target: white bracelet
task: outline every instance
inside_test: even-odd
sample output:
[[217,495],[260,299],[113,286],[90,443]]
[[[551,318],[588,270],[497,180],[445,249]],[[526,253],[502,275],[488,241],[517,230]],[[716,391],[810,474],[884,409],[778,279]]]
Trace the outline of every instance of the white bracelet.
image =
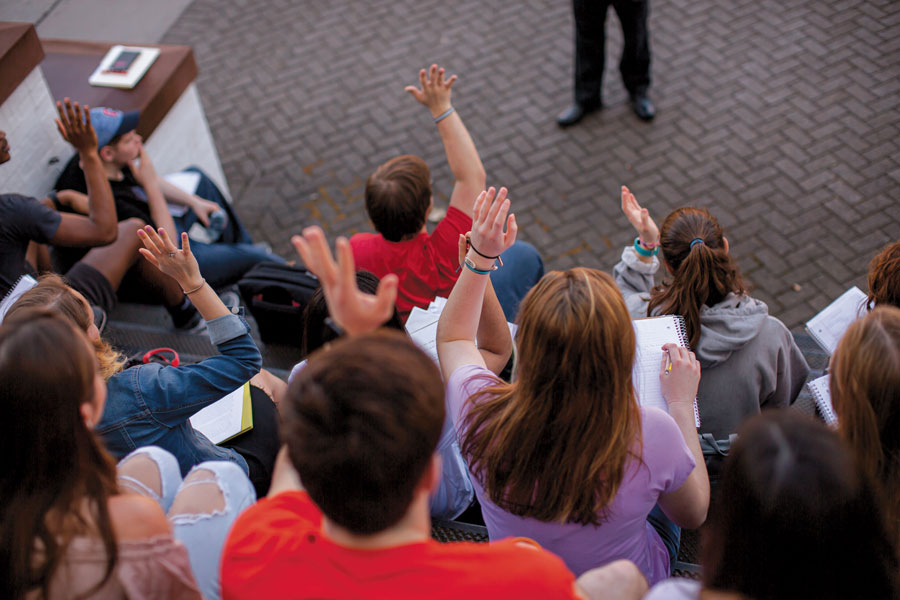
[[455,111],[455,108],[451,106],[449,109],[437,117],[433,119],[435,124],[439,123],[439,122],[447,117]]

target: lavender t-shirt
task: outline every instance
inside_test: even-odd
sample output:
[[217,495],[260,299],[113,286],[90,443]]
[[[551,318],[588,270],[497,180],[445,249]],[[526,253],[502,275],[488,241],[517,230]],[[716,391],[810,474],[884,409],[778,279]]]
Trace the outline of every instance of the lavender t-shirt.
[[[619,489],[609,508],[609,519],[598,526],[544,522],[512,515],[500,508],[489,499],[473,472],[472,479],[490,537],[494,540],[514,536],[529,537],[559,556],[576,575],[618,559],[628,559],[635,563],[652,585],[669,576],[669,556],[661,539],[647,519],[661,494],[673,492],[683,484],[695,466],[694,459],[673,419],[665,412],[655,408],[641,408],[642,438],[642,465],[632,460],[627,467]],[[488,370],[476,365],[467,365],[456,369],[448,380],[446,399],[448,413],[453,419],[461,439],[460,425],[468,409],[467,400],[471,395],[495,381]]]

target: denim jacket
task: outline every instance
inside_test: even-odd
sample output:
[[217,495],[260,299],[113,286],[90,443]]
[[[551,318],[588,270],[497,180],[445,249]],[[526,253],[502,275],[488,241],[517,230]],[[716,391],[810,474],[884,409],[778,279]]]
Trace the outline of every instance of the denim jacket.
[[183,476],[195,465],[206,460],[230,460],[248,472],[248,466],[244,458],[233,450],[217,446],[190,425],[189,419],[193,414],[241,386],[261,369],[261,354],[250,336],[247,324],[239,316],[227,315],[208,321],[208,334],[221,355],[208,358],[197,364],[175,367],[153,363],[126,369],[107,380],[107,400],[103,416],[95,430],[111,453],[120,459],[138,447],[153,445],[166,449],[176,456]]

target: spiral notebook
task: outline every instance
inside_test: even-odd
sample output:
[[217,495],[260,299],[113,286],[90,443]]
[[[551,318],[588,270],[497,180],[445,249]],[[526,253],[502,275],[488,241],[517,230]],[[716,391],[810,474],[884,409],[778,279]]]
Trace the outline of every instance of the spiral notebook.
[[829,379],[829,375],[824,375],[809,382],[807,386],[811,393],[815,401],[820,413],[827,424],[833,427],[837,427],[837,416],[834,411],[830,392]]
[[32,276],[25,274],[18,279],[15,284],[0,301],[0,321],[1,323],[6,314],[15,302],[27,291],[36,285],[37,281]]
[[841,338],[851,324],[865,314],[867,295],[854,285],[806,323],[806,329],[816,342],[830,354],[833,354]]
[[[668,404],[662,394],[660,383],[660,370],[663,354],[662,346],[670,342],[689,349],[688,338],[683,317],[676,315],[667,315],[633,320],[636,337],[636,352],[632,375],[635,388],[641,406],[656,407],[668,412]],[[700,427],[699,407],[695,398],[693,405],[696,426]]]

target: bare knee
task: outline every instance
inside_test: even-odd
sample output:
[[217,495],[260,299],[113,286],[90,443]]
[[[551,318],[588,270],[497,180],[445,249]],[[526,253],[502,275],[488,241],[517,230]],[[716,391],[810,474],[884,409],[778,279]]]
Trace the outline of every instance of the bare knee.
[[137,454],[128,458],[117,467],[118,482],[121,491],[129,493],[136,493],[147,496],[146,491],[135,485],[128,478],[136,480],[148,488],[158,496],[162,496],[162,481],[159,468],[155,461],[146,454]]
[[215,473],[210,470],[201,468],[191,471],[185,480],[174,501],[169,512],[169,516],[210,514],[225,510],[225,499]]

